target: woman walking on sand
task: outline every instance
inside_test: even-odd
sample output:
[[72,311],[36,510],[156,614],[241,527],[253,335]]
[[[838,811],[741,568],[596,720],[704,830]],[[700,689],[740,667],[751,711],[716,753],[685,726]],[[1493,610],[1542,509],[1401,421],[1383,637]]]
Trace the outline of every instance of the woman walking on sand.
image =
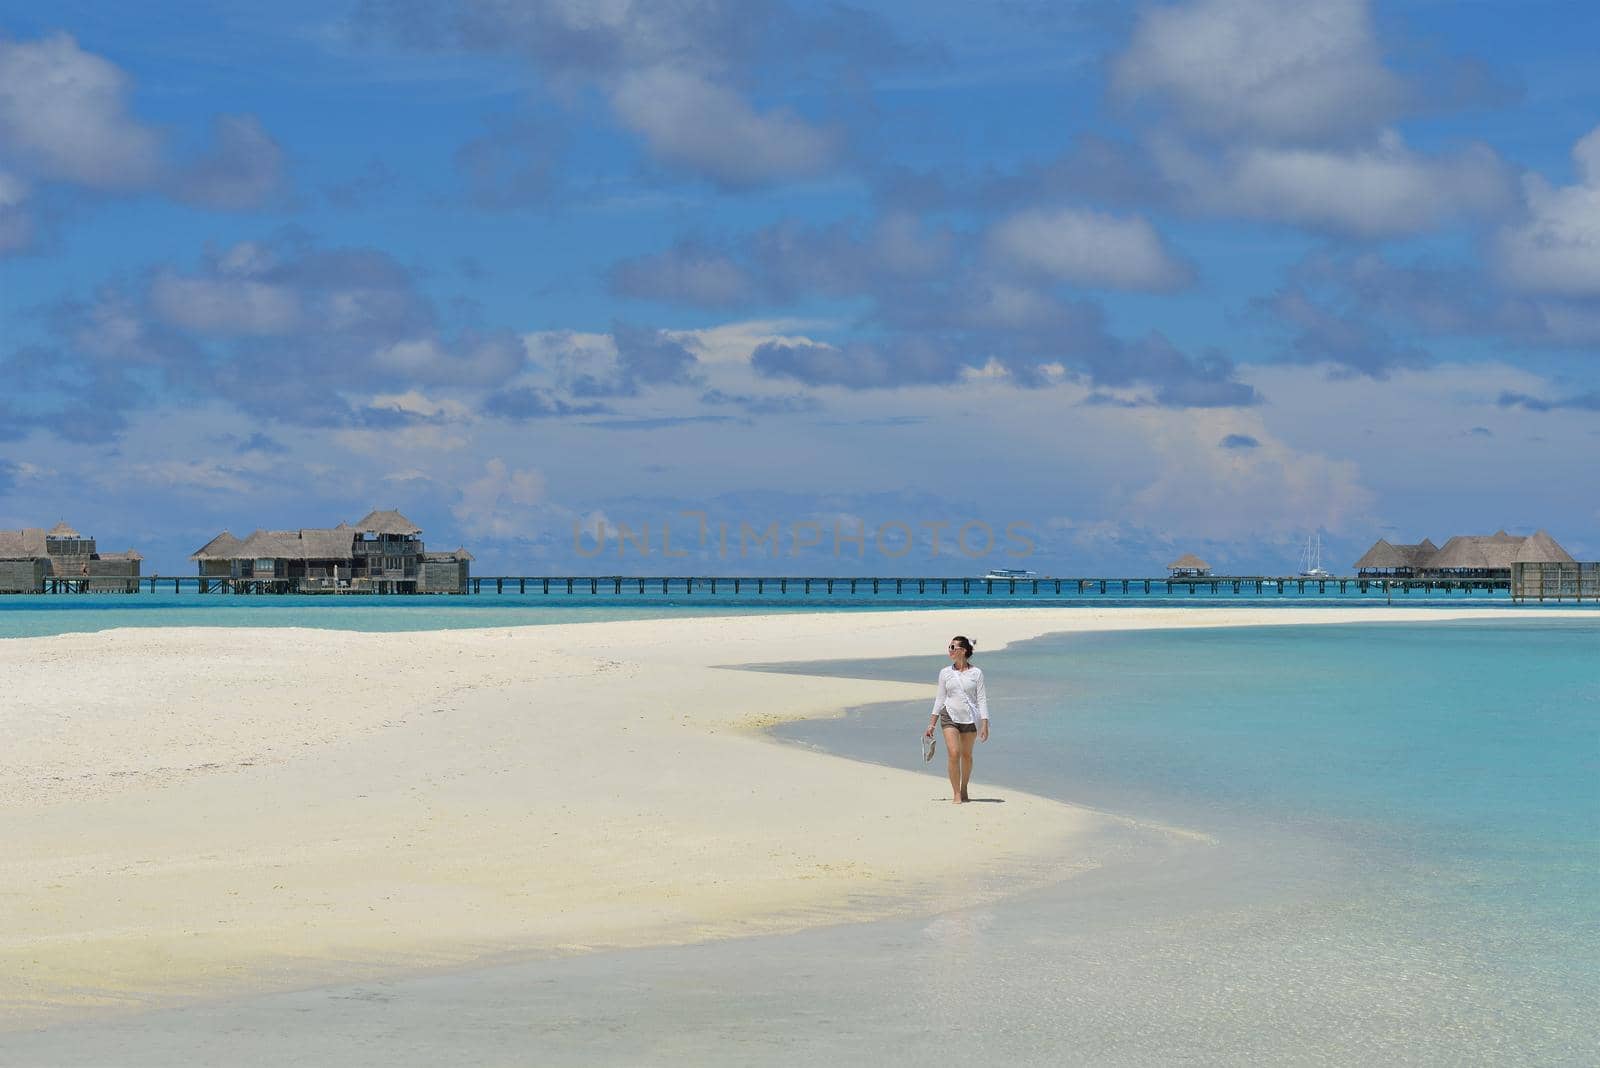
[[983,671],[969,662],[975,647],[965,636],[955,636],[949,643],[947,651],[952,663],[940,671],[930,723],[924,737],[932,737],[936,728],[942,728],[948,756],[948,772],[954,803],[969,802],[968,787],[972,770],[975,741],[986,741],[990,732]]

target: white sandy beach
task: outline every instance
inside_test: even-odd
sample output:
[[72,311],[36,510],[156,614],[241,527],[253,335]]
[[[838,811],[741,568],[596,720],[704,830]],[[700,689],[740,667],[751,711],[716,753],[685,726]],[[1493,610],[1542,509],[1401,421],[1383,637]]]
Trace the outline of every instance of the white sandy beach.
[[[1,642],[0,799],[6,855],[0,870],[0,1029],[30,1028],[86,1015],[510,958],[702,940],[945,908],[1039,884],[1095,865],[1116,818],[1004,789],[1005,805],[948,805],[942,781],[912,769],[922,716],[907,721],[907,770],[862,765],[764,739],[760,727],[876,701],[928,698],[950,633],[973,634],[983,656],[1015,641],[1060,631],[1484,618],[1482,609],[1071,609],[942,610],[683,619],[400,634],[300,630],[136,629]],[[901,684],[727,670],[736,664],[927,654],[927,678]],[[997,741],[1004,733],[1004,678],[990,678]],[[1494,611],[1496,621],[1541,613]]]

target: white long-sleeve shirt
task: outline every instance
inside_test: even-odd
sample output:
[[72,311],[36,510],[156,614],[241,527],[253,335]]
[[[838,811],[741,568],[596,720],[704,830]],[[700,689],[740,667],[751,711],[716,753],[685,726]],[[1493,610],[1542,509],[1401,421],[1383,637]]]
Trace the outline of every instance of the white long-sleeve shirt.
[[959,672],[952,666],[943,667],[939,675],[932,713],[935,717],[942,711],[947,713],[951,721],[958,723],[971,723],[989,718],[983,672],[980,668],[970,665],[965,671]]

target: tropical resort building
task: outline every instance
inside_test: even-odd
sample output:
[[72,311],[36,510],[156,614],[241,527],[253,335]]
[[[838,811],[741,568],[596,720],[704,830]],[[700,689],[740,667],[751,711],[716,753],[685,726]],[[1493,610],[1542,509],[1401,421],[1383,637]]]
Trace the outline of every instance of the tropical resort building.
[[1192,553],[1188,553],[1169,563],[1167,567],[1172,578],[1196,578],[1209,576],[1212,568],[1209,564]]
[[202,592],[212,589],[258,592],[305,593],[466,593],[472,556],[463,548],[448,552],[427,552],[419,527],[395,510],[374,511],[355,524],[341,523],[337,527],[273,531],[259,529],[242,539],[225,530],[189,557],[197,562]]
[[1490,536],[1452,536],[1440,548],[1427,539],[1415,545],[1394,544],[1382,538],[1354,564],[1359,577],[1423,579],[1510,579],[1516,564],[1573,563],[1573,558],[1545,530],[1526,537],[1511,535],[1502,530]]
[[0,593],[42,593],[51,584],[59,583],[81,591],[124,592],[136,588],[143,557],[136,551],[99,553],[95,538],[82,535],[63,521],[48,531],[42,529],[0,530]]

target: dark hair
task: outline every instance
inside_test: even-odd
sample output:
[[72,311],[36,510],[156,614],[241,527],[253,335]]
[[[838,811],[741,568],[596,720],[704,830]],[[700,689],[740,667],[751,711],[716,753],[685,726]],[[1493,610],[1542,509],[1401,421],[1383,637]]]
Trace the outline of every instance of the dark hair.
[[951,639],[952,642],[961,646],[965,650],[968,660],[973,656],[975,649],[975,644],[966,637],[959,635]]

